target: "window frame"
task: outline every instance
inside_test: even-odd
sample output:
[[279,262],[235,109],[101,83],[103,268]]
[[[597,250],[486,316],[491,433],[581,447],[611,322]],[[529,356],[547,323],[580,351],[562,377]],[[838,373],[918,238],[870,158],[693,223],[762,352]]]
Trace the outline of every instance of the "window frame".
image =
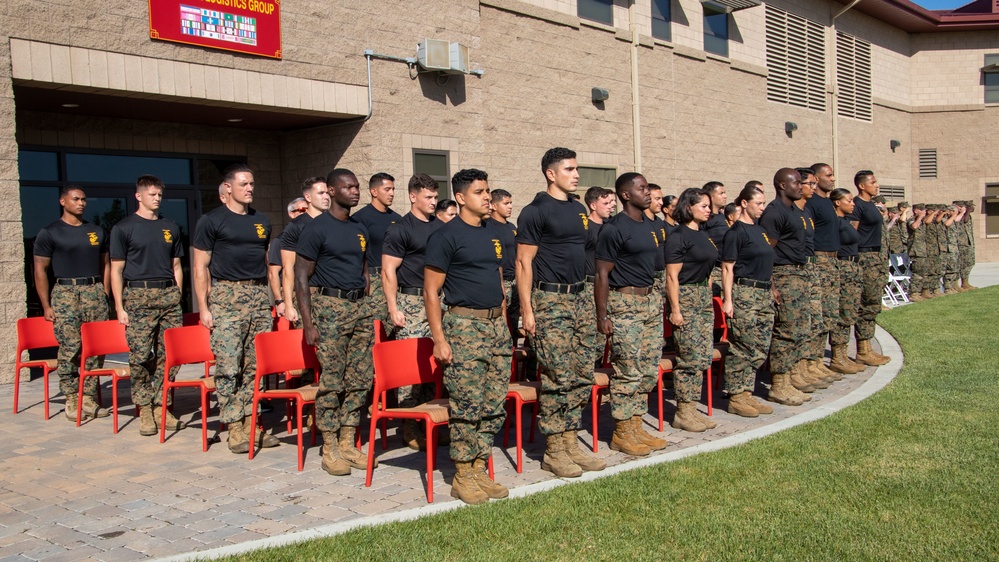
[[[413,175],[420,173],[426,173],[417,169],[417,155],[444,156],[444,169],[450,174],[450,151],[433,149],[412,148],[412,157]],[[438,198],[442,201],[440,182],[444,182],[445,187],[443,193],[448,196],[443,198],[454,199],[451,186],[451,175],[443,176],[427,173],[434,181],[438,183]]]
[[[577,0],[577,16],[581,19],[612,27],[614,26],[614,0]],[[594,11],[590,11],[584,15],[584,10],[589,9],[603,11],[605,5],[606,9],[606,18],[595,17]]]
[[[655,39],[668,42],[672,40],[672,31],[671,27],[672,19],[672,0],[650,0],[651,9],[650,22],[652,37]],[[665,33],[657,33],[657,22],[665,28]],[[656,10],[658,7],[661,17],[656,17]],[[666,13],[662,14],[663,3],[666,8]]]
[[[730,51],[729,47],[730,31],[730,16],[729,12],[715,8],[702,3],[703,43],[704,52],[718,56],[728,58]],[[709,31],[709,18],[719,18],[724,17],[724,37],[715,34],[713,30]],[[709,37],[724,44],[724,52],[719,52],[709,48]]]
[[[999,103],[999,53],[984,54],[984,66],[982,70],[984,95],[983,98],[985,104],[995,104]],[[990,81],[995,83],[990,84]]]

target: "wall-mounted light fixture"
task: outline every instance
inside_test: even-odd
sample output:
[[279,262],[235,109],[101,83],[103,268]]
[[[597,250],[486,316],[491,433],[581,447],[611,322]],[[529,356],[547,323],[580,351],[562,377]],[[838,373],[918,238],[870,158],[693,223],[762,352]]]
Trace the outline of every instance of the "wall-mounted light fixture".
[[603,88],[593,87],[591,93],[592,102],[596,103],[606,101],[609,97],[609,91]]
[[784,125],[785,132],[788,137],[792,137],[794,131],[798,130],[798,125],[794,122],[787,121]]
[[890,148],[892,152],[896,152],[894,151],[901,146],[901,142],[897,140],[892,139],[891,141],[890,139]]

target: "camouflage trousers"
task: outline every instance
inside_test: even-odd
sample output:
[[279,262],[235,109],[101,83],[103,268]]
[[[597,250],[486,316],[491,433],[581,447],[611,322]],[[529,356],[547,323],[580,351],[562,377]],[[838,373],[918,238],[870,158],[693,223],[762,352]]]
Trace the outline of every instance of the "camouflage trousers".
[[374,338],[372,310],[367,298],[354,302],[336,297],[315,294],[312,299],[312,313],[314,324],[320,333],[316,350],[322,369],[316,401],[317,417],[317,427],[323,432],[336,432],[342,427],[359,427],[373,382],[372,350]]
[[590,338],[583,338],[582,347],[592,359],[591,365],[595,366],[602,366],[605,350],[607,349],[608,337],[601,333],[595,329],[595,312],[594,291],[594,283],[587,281],[584,285],[583,293],[587,302],[589,318],[593,323],[594,327],[590,332]]
[[945,288],[955,288],[960,278],[959,254],[956,252],[941,253],[941,259],[944,271],[943,280]]
[[830,337],[831,332],[836,328],[839,316],[839,303],[841,288],[840,282],[839,261],[836,257],[826,256],[817,256],[816,261],[812,266],[812,294],[819,298],[817,313],[822,317],[812,323],[813,335],[810,341],[811,345],[806,350],[805,359],[814,360],[821,360],[824,356],[826,344]]
[[[531,302],[536,321],[535,336],[529,336],[531,346],[535,351],[539,365],[542,385],[540,397],[540,428],[543,434],[549,435],[581,429],[582,410],[589,397],[594,380],[595,337],[596,327],[592,293],[563,294],[536,290],[532,292]],[[603,342],[600,346],[602,354]]]
[[911,295],[919,294],[925,289],[929,289],[933,284],[929,282],[929,258],[923,257],[910,257],[910,263],[911,275],[909,289]]
[[209,303],[214,322],[214,328],[211,333],[211,346],[216,358],[215,382],[220,411],[220,420],[227,424],[237,423],[252,414],[252,402],[256,367],[255,336],[260,333],[270,331],[273,325],[270,309],[267,286],[261,285],[245,285],[219,280],[210,288]]
[[[59,344],[57,360],[60,391],[67,397],[77,395],[79,388],[79,370],[81,347],[80,327],[83,323],[108,320],[108,303],[103,283],[86,286],[54,285],[51,296],[51,305],[55,314],[54,327],[55,336]],[[85,382],[84,395],[96,397],[97,387],[97,377],[88,377]],[[97,369],[103,365],[103,358],[93,357],[87,360],[87,369]]]
[[774,316],[774,300],[771,290],[734,284],[732,288],[733,308],[733,316],[728,321],[730,347],[725,372],[725,391],[732,396],[746,391],[752,392],[755,386],[756,373],[766,360],[766,351],[770,345]]
[[960,278],[961,280],[966,282],[970,275],[972,269],[976,263],[975,250],[973,246],[960,245],[958,255],[958,267]]
[[859,263],[846,260],[839,260],[839,266],[841,290],[839,314],[836,326],[830,334],[830,344],[835,345],[848,345],[853,328],[857,321],[860,306],[862,289],[862,276]]
[[514,280],[504,280],[503,284],[505,293],[507,317],[512,325],[516,328],[520,315],[520,301],[517,287]]
[[805,339],[799,349],[798,360],[815,359],[821,358],[824,347],[816,353],[820,339],[827,335],[822,332],[823,324],[822,297],[819,285],[819,275],[817,271],[815,262],[809,261],[806,265],[806,272],[808,288],[806,295],[809,322],[804,335]]
[[661,356],[662,326],[661,306],[657,309],[657,303],[662,303],[658,295],[628,295],[611,290],[608,299],[607,312],[613,328],[611,339],[611,360],[614,370],[610,377],[609,391],[612,417],[616,420],[627,420],[637,415],[644,415],[648,410],[648,394],[656,385],[658,362]]
[[806,342],[811,323],[809,308],[809,293],[808,278],[805,268],[791,265],[774,265],[773,286],[779,293],[779,300],[776,304],[776,312],[769,353],[770,371],[776,374],[787,374],[801,357],[800,346]]
[[371,321],[380,320],[387,325],[386,327],[390,326],[390,320],[388,319],[387,304],[386,298],[384,294],[380,273],[378,274],[369,274],[369,283],[370,291],[368,295],[364,300],[369,309],[371,316]]
[[876,319],[882,308],[882,295],[887,279],[887,263],[883,262],[879,253],[875,252],[862,252],[859,256],[859,263],[863,277],[859,317],[855,327],[855,336],[858,342],[871,339],[874,337]]
[[657,270],[655,274],[653,286],[653,294],[659,295],[661,299],[665,297],[665,270]]
[[679,290],[679,306],[684,325],[674,328],[673,332],[677,350],[677,363],[673,370],[674,388],[677,400],[683,402],[695,402],[701,397],[703,372],[711,366],[713,350],[713,336],[714,318],[711,289],[707,286],[693,285],[680,285]]
[[[164,377],[165,354],[164,331],[170,328],[182,326],[181,293],[179,286],[165,288],[125,288],[123,294],[123,305],[128,315],[129,323],[125,331],[130,351],[129,358],[132,401],[139,406],[161,406]],[[179,368],[173,368],[169,374],[169,380],[173,381]]]
[[712,295],[713,296],[722,296],[722,277],[720,265],[715,265],[712,269],[709,278],[709,283]]
[[450,456],[455,462],[468,462],[478,459],[488,459],[491,455],[494,437],[502,427],[505,415],[504,407],[508,388],[512,343],[504,318],[500,317],[491,320],[461,316],[448,312],[443,318],[443,331],[453,353],[452,361],[444,370],[444,382],[449,394],[451,443]]
[[[392,339],[398,340],[412,338],[430,338],[431,334],[426,317],[426,310],[423,296],[405,294],[400,292],[397,295],[397,304],[399,311],[405,316],[406,326],[393,329],[390,335]],[[435,385],[431,384],[416,385],[397,388],[398,403],[400,407],[414,407],[433,399],[435,395]]]
[[939,254],[929,256],[926,258],[928,267],[927,274],[926,283],[923,288],[928,290],[931,292],[935,292],[940,289],[943,275],[943,263],[940,254]]

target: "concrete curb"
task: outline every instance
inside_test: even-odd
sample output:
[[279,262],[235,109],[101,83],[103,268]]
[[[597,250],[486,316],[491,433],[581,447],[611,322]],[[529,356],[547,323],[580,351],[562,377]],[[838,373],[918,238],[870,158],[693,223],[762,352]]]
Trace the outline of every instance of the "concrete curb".
[[[898,342],[879,325],[876,329],[876,337],[882,349],[882,354],[891,357],[892,362],[876,369],[869,379],[856,390],[828,404],[815,407],[798,415],[758,428],[710,442],[669,453],[631,461],[608,468],[600,472],[589,472],[576,479],[554,479],[513,489],[509,492],[511,498],[524,497],[579,482],[587,482],[619,474],[639,468],[661,464],[746,443],[797,426],[821,419],[864,400],[882,389],[897,376],[903,364],[903,355]],[[367,517],[284,534],[213,549],[186,553],[164,558],[156,559],[165,562],[175,562],[214,559],[242,554],[262,549],[287,545],[315,539],[340,535],[354,529],[394,522],[408,521],[469,506],[459,502],[446,502],[389,514]]]

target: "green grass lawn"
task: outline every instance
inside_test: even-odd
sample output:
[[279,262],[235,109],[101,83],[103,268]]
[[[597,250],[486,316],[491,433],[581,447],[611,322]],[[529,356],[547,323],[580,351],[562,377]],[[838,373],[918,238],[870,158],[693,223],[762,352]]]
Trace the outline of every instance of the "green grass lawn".
[[836,415],[741,446],[515,500],[502,501],[409,522],[358,530],[337,537],[253,553],[241,560],[642,560],[946,560],[999,559],[999,444],[999,380],[996,351],[999,346],[999,286],[902,307],[881,314],[880,323],[900,341],[906,362],[898,378],[873,397]]

